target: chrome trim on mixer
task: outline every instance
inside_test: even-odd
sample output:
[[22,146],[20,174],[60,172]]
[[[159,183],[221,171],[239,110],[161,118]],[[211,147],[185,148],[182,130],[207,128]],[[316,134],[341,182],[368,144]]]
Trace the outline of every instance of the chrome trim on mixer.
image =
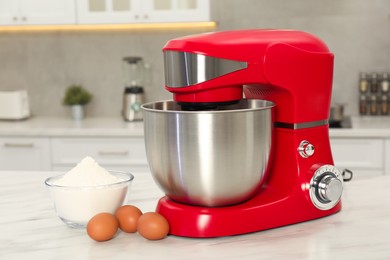
[[172,51],[164,51],[165,81],[167,87],[184,87],[197,84],[232,72],[247,68],[247,63],[219,58],[186,52]]
[[298,151],[302,158],[308,158],[313,155],[315,151],[315,147],[309,142],[306,140],[302,140],[298,148]]
[[301,123],[294,124],[294,123],[276,122],[275,121],[274,126],[279,128],[283,128],[297,130],[301,129],[314,127],[326,125],[329,123],[328,120],[322,120],[318,121],[309,122]]

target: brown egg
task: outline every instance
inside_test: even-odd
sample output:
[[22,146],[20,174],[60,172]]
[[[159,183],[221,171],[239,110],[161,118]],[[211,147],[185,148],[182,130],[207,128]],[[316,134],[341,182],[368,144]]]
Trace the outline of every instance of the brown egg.
[[164,218],[161,214],[154,212],[147,212],[140,216],[138,220],[137,229],[140,235],[141,235],[145,238],[151,240],[158,240],[166,237],[169,231],[169,224],[165,217]]
[[125,205],[120,207],[116,210],[115,215],[119,222],[119,228],[123,231],[129,233],[135,233],[137,230],[137,223],[140,216],[142,215],[142,211],[138,208],[134,206],[130,205]]
[[87,225],[87,234],[93,239],[100,242],[105,241],[112,239],[115,235],[118,229],[119,225],[117,218],[112,214],[108,213],[99,213],[90,219]]

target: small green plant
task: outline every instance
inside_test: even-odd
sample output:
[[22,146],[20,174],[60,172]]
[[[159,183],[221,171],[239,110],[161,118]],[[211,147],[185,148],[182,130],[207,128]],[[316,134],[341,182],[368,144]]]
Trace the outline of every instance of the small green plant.
[[92,95],[80,85],[72,85],[67,88],[65,95],[63,99],[63,104],[71,106],[72,105],[84,105],[88,104],[91,100],[92,99]]

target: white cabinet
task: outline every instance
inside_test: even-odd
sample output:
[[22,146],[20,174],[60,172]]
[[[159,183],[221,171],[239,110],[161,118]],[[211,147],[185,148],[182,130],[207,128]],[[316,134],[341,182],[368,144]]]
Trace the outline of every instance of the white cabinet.
[[74,24],[76,20],[75,15],[75,0],[17,0],[13,1],[9,0],[0,0],[0,24],[5,25],[31,25],[54,24]]
[[0,25],[36,25],[59,24],[117,24],[140,23],[179,22],[210,21],[210,13],[209,0],[13,0],[0,0]]
[[54,138],[51,140],[52,160],[52,166],[53,170],[68,170],[72,168],[86,156],[90,156],[96,160],[99,164],[107,169],[135,172],[139,171],[144,172],[148,169],[148,163],[147,163],[144,143],[144,139],[141,137],[125,138],[91,138],[82,137],[78,138]]
[[[335,164],[340,170],[346,168],[352,170],[355,178],[366,177],[381,175],[385,174],[385,152],[386,154],[385,140],[378,138],[331,138],[331,144],[332,152]],[[390,149],[388,151],[390,155]],[[388,148],[390,148],[389,143]]]
[[19,8],[18,1],[0,0],[0,24],[6,25],[9,24],[17,24],[17,23],[20,18]]
[[39,137],[34,138],[26,137],[18,137],[4,137],[0,138],[0,170],[49,170],[68,171],[85,157],[90,156],[96,160],[99,164],[109,170],[113,170],[128,171],[132,173],[143,173],[149,171],[146,155],[144,141],[143,137],[128,137],[124,138],[106,137],[102,138],[98,137],[94,138],[84,137]]
[[210,19],[209,0],[152,0],[150,1],[143,1],[144,5],[144,12],[146,13],[147,19],[151,22],[194,22],[209,21]]
[[209,21],[210,19],[209,0],[77,0],[77,17],[78,23],[82,24],[117,23],[115,24],[126,23],[145,23],[168,22],[182,22],[205,21]]
[[138,22],[141,16],[141,1],[133,0],[77,0],[77,23],[82,24],[98,24],[109,23],[113,24],[128,23]]
[[0,170],[50,170],[51,166],[50,151],[50,142],[48,138],[13,138],[0,138]]

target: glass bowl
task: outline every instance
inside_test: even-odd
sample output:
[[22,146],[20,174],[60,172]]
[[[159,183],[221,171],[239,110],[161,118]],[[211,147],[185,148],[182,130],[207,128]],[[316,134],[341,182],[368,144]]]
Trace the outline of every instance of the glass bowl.
[[73,228],[84,228],[92,217],[97,214],[103,212],[108,212],[114,214],[117,208],[127,202],[130,189],[134,177],[131,173],[116,171],[108,171],[113,175],[121,179],[119,182],[105,185],[89,186],[63,186],[55,184],[57,180],[61,178],[64,174],[47,178],[45,181],[45,185],[49,188],[51,197],[53,201],[56,212],[60,219],[69,226]]

